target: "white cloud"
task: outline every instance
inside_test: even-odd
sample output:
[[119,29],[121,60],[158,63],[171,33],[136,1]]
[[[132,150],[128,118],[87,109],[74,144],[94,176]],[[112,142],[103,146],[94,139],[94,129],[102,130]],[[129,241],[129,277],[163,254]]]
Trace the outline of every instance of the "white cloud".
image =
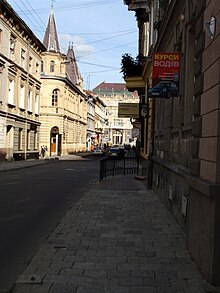
[[76,58],[77,58],[81,56],[83,57],[79,59],[89,59],[89,55],[87,58],[87,54],[94,52],[94,48],[92,46],[84,44],[84,39],[78,36],[75,36],[67,34],[59,34],[59,41],[62,53],[66,53],[68,48],[69,44],[73,44],[73,46]]

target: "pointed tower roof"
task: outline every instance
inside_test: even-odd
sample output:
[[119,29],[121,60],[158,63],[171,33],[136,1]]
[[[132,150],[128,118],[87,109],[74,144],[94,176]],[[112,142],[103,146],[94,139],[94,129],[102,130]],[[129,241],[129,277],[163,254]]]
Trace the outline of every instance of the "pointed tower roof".
[[48,23],[44,37],[43,42],[44,46],[46,47],[47,51],[59,52],[60,50],[58,38],[58,34],[57,33],[55,19],[53,9],[53,7],[52,7],[48,22]]
[[81,85],[82,81],[82,78],[79,71],[78,66],[76,62],[75,53],[74,55],[73,45],[69,45],[67,53],[67,59],[69,62],[66,67],[66,72],[68,77],[73,83],[73,84],[77,85]]

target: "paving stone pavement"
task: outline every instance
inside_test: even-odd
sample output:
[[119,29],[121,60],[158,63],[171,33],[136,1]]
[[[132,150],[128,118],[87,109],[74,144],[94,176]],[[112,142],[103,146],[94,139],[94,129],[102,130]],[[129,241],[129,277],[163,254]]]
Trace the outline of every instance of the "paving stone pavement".
[[157,196],[151,190],[145,190],[143,183],[134,179],[133,176],[108,178],[86,194],[77,204],[71,207],[52,233],[46,240],[17,281],[11,293],[61,293],[65,292],[72,293],[191,293],[213,293],[219,291],[204,280],[189,255],[185,248],[185,237],[171,216]]

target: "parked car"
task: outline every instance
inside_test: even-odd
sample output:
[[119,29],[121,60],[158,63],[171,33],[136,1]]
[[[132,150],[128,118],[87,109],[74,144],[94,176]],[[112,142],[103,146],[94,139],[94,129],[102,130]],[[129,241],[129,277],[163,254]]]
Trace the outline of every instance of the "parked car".
[[124,157],[127,153],[127,151],[122,147],[113,147],[109,149],[108,153],[108,157]]
[[157,84],[157,85],[153,87],[148,90],[148,96],[151,97],[156,97],[167,98],[174,97],[178,96],[178,88],[175,82],[169,81],[162,81]]
[[93,151],[93,154],[96,155],[104,155],[104,153],[105,153],[103,149],[99,148],[95,148]]

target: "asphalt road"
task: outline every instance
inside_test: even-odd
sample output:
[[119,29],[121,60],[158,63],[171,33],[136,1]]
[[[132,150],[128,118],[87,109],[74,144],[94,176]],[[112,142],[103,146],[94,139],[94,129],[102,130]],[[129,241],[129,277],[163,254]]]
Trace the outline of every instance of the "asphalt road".
[[11,287],[18,277],[23,271],[40,246],[43,244],[46,238],[57,225],[67,210],[82,197],[84,192],[92,188],[99,177],[99,159],[94,160],[76,161],[63,161],[51,164],[42,165],[20,170],[1,173],[0,180],[0,293],[8,292]]

